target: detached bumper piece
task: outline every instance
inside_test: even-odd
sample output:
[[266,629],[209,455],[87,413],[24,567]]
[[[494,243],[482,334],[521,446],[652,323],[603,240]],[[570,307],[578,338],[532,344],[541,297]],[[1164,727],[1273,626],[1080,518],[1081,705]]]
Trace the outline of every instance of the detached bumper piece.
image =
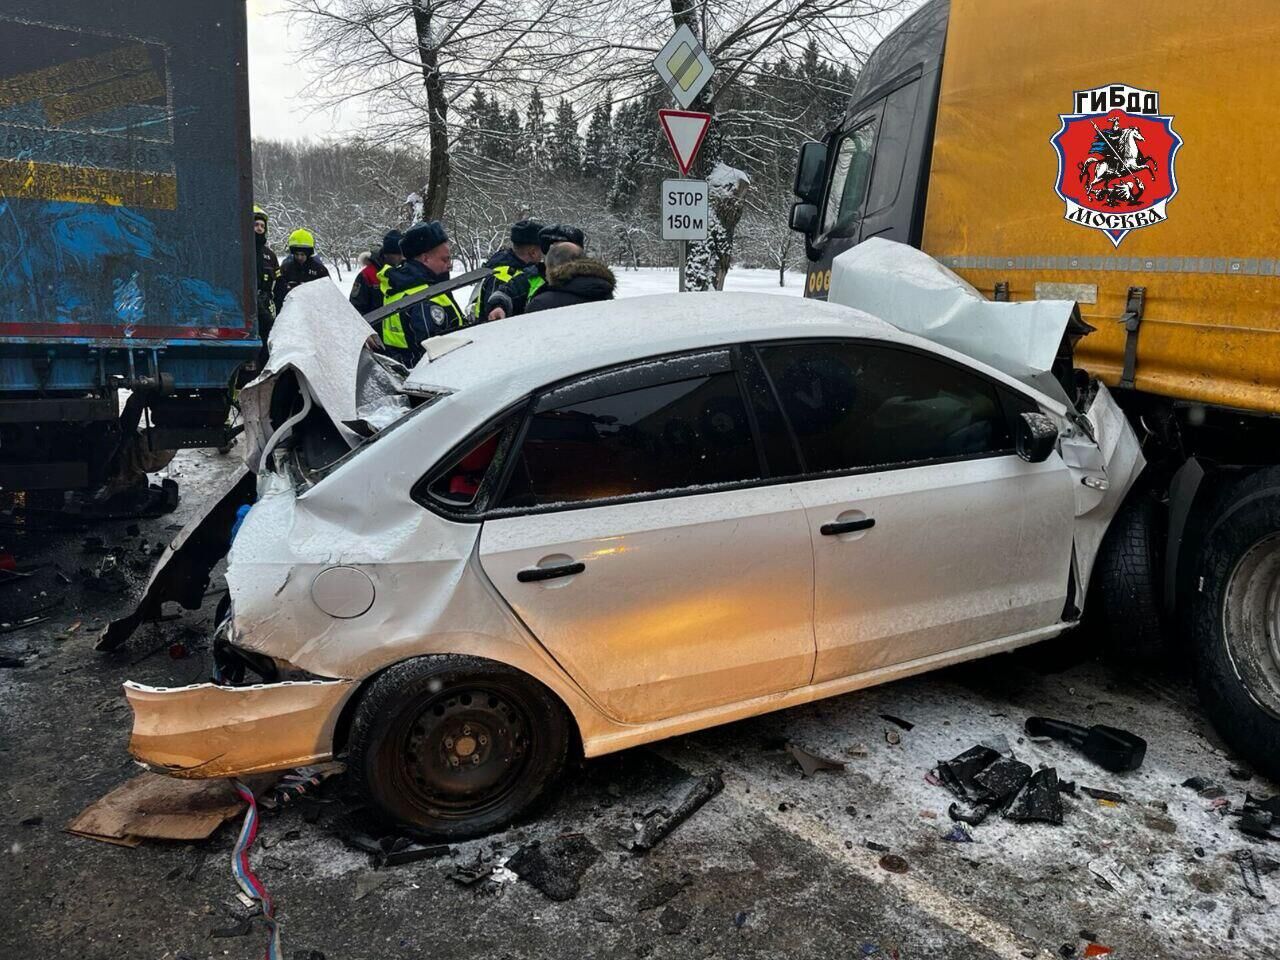
[[341,705],[355,686],[352,680],[321,680],[229,687],[206,683],[174,688],[152,687],[126,681],[124,693],[135,715],[129,749],[134,758],[156,772],[189,779],[237,777],[260,772],[288,769],[331,759],[334,729]]

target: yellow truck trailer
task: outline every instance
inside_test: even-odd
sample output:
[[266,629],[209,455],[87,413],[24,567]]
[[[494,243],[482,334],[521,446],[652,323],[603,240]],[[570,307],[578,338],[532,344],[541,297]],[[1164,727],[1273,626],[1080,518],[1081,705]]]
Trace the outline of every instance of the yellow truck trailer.
[[823,140],[802,147],[790,225],[804,234],[809,264],[806,295],[826,297],[833,257],[873,235],[919,246],[994,299],[1071,299],[1093,329],[1076,347],[1075,364],[1110,385],[1142,439],[1149,467],[1110,531],[1089,590],[1117,642],[1151,652],[1166,636],[1192,659],[1204,706],[1227,742],[1273,776],[1280,777],[1280,192],[1270,128],[1280,90],[1280,2],[1237,0],[1210,10],[1198,0],[1133,0],[1119,17],[1104,3],[1048,0],[930,0],[879,45],[860,74],[849,109]]

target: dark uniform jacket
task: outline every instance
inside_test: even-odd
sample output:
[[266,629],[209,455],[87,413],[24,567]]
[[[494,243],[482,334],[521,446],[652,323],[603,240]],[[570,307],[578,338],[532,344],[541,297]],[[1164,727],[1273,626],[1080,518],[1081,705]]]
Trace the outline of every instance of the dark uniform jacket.
[[616,280],[609,267],[595,258],[584,257],[558,266],[549,272],[547,285],[530,301],[526,312],[530,313],[559,307],[613,299],[616,285]]
[[546,278],[544,264],[528,264],[508,282],[496,284],[489,297],[488,308],[502,307],[507,317],[520,315],[526,311],[531,300],[545,288]]
[[[519,273],[533,266],[520,259],[511,248],[503,248],[496,252],[482,265],[490,271],[490,275],[482,280],[473,301],[472,323],[482,323],[486,321],[490,310],[499,305],[506,307],[506,302],[501,302],[490,305],[489,301],[494,291],[513,281]],[[509,310],[507,315],[511,315],[513,311]]]
[[[401,349],[391,342],[386,343],[387,354],[410,368],[423,356],[422,344],[427,338],[460,329],[464,323],[464,315],[450,292],[412,305],[397,314],[406,345]],[[406,295],[417,290],[449,279],[448,275],[433,272],[418,260],[407,260],[388,272],[387,306],[391,305],[397,292]],[[384,318],[383,341],[388,341],[388,321],[392,318]]]
[[384,266],[384,262],[376,255],[370,255],[371,262],[357,273],[349,298],[350,303],[363,315],[383,306],[383,296],[378,271]]
[[279,269],[273,292],[275,308],[278,315],[289,291],[303,283],[329,276],[328,271],[322,262],[313,256],[309,257],[304,263],[300,264],[290,255]]

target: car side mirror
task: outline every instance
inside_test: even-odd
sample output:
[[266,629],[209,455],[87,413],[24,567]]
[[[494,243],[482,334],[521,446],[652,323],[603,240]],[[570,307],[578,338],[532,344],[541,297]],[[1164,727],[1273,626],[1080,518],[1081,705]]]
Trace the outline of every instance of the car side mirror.
[[793,204],[790,212],[789,223],[791,229],[802,233],[807,236],[811,235],[817,222],[818,214],[817,206],[810,203],[798,202]]
[[827,148],[823,142],[809,141],[801,145],[793,187],[793,194],[804,203],[816,205],[820,199],[825,180]]
[[1018,418],[1016,430],[1016,449],[1019,456],[1028,463],[1039,463],[1047,459],[1055,448],[1058,437],[1057,427],[1048,416],[1037,412],[1022,412]]

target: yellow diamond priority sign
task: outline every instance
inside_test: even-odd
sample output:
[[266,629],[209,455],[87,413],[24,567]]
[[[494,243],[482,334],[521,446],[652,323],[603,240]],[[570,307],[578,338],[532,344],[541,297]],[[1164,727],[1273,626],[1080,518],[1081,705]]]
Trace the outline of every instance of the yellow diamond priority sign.
[[681,26],[655,58],[654,66],[680,107],[688,108],[695,100],[709,81],[714,71],[714,65],[689,26]]

